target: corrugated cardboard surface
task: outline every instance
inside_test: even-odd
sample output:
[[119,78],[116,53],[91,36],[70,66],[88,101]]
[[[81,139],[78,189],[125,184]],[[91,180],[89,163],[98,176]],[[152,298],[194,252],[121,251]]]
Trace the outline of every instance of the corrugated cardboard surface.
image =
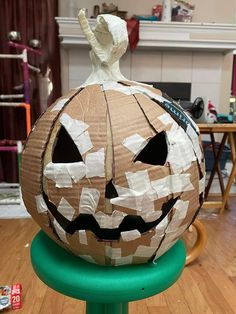
[[[112,178],[115,185],[126,188],[130,188],[127,179],[127,173],[135,173],[139,171],[146,171],[151,182],[172,175],[173,171],[170,164],[160,165],[152,165],[139,162],[134,163],[135,154],[123,145],[124,140],[133,135],[137,134],[147,141],[153,137],[158,132],[170,130],[170,125],[162,122],[159,117],[167,112],[149,98],[139,93],[130,96],[112,89],[103,92],[100,85],[90,85],[79,91],[72,91],[61,100],[70,98],[61,109],[58,104],[59,110],[52,111],[53,107],[57,105],[60,100],[50,107],[37,123],[30,136],[23,154],[22,165],[22,189],[25,205],[33,217],[46,232],[60,244],[83,258],[102,264],[120,265],[126,263],[141,263],[146,262],[156,255],[164,253],[167,248],[174,244],[175,238],[171,233],[165,235],[166,226],[162,231],[155,228],[146,232],[134,240],[125,241],[121,238],[115,241],[103,241],[99,239],[90,231],[77,231],[72,235],[66,234],[65,230],[58,231],[55,226],[54,219],[51,213],[38,213],[35,198],[45,192],[51,202],[57,207],[63,197],[74,208],[76,218],[80,213],[79,205],[82,188],[93,188],[101,192],[96,212],[110,213],[115,210],[131,215],[140,215],[140,211],[126,207],[110,204],[110,201],[105,199],[105,188],[108,181]],[[46,178],[43,174],[44,169],[52,160],[52,155],[57,135],[61,125],[59,120],[62,114],[67,114],[73,119],[82,121],[89,125],[88,131],[93,147],[88,153],[96,152],[101,148],[105,149],[105,177],[96,176],[89,178],[84,177],[70,188],[58,188],[53,180]],[[182,191],[154,200],[154,206],[156,211],[160,210],[163,204],[172,198],[177,198],[181,201],[190,201],[186,217],[180,221],[180,227],[187,228],[199,207],[199,181],[201,177],[198,168],[198,162],[193,160],[189,168],[180,174],[190,174],[190,180],[193,187],[192,191]],[[169,212],[167,221],[171,222],[176,212],[175,207]],[[153,92],[160,95],[160,91],[147,87]],[[122,84],[135,85],[135,82],[122,82]],[[87,153],[81,156],[85,160]],[[156,154],[161,147],[156,147]],[[204,169],[203,163],[199,166]]]

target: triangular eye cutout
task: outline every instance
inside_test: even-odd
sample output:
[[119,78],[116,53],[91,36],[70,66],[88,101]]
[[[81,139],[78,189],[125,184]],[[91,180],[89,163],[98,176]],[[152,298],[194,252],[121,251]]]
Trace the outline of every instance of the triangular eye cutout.
[[107,183],[105,193],[105,198],[110,199],[118,197],[118,194],[115,188],[115,187],[112,182],[112,179]]
[[156,165],[163,165],[165,164],[168,152],[166,138],[165,132],[163,131],[164,132],[157,133],[148,143],[136,157],[135,156],[134,162],[139,161],[140,161],[147,164]]
[[70,163],[83,161],[82,157],[77,147],[72,139],[63,126],[62,125],[57,135],[54,148],[52,155],[52,162],[55,163]]

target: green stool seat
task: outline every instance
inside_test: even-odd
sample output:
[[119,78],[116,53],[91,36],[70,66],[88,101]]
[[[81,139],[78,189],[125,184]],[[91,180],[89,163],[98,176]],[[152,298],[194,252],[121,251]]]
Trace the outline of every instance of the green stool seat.
[[53,241],[41,230],[35,237],[32,243],[31,250],[31,259],[33,267],[37,275],[46,285],[63,294],[74,298],[86,301],[86,314],[128,314],[128,302],[146,298],[161,292],[171,286],[179,277],[184,267],[186,255],[185,248],[182,240],[180,240],[167,252],[157,260],[156,264],[151,263],[135,265],[126,265],[117,267],[111,266],[101,266],[93,264],[71,254],[59,246]]

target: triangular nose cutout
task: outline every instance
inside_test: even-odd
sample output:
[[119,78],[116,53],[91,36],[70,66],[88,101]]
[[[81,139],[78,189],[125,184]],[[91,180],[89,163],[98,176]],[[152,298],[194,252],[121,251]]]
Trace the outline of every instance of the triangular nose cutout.
[[55,163],[70,163],[83,161],[82,157],[77,147],[72,139],[63,126],[62,125],[56,137],[55,146],[52,155],[52,162]]
[[166,136],[164,131],[159,133],[158,133],[151,139],[150,139],[148,143],[136,157],[135,156],[134,162],[139,161],[143,162],[144,163],[154,165],[164,165],[166,161],[167,157],[168,149],[167,150]]
[[105,198],[110,199],[118,197],[118,194],[115,188],[115,187],[112,182],[112,179],[107,183],[105,193]]

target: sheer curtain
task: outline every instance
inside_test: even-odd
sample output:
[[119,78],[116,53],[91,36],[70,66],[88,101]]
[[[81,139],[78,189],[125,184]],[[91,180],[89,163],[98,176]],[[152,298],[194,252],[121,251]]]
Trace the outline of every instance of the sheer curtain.
[[[19,1],[13,0],[1,0],[0,17],[0,53],[20,53],[16,49],[8,46],[8,40],[7,36],[9,31],[14,30],[21,32],[21,43],[28,44],[29,39],[36,38],[41,40],[41,44],[42,56],[40,57],[28,54],[30,63],[40,68],[43,76],[50,69],[50,77],[53,87],[52,91],[48,99],[48,106],[61,95],[60,66],[59,42],[58,37],[58,28],[56,23],[54,17],[58,15],[58,0],[42,0],[38,1],[32,0],[23,0]],[[0,139],[25,139],[25,121],[23,109],[4,108],[0,107]],[[0,94],[13,94],[13,87],[22,83],[22,74],[20,62],[16,60],[0,59]],[[16,182],[17,178],[17,166],[16,157],[13,153],[5,152],[0,154],[0,182],[4,181],[9,182]],[[45,107],[45,104],[40,103],[39,94],[39,79],[36,73],[30,71],[31,113],[32,124],[39,117]]]

